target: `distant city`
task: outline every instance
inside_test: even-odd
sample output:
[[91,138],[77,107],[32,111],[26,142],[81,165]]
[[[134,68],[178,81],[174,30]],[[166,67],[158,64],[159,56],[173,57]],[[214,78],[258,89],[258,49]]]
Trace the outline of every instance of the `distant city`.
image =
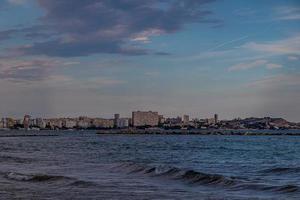
[[86,129],[97,130],[108,129],[106,130],[115,129],[150,129],[157,128],[162,130],[203,129],[271,129],[275,130],[284,129],[300,129],[300,123],[290,122],[282,118],[269,118],[271,117],[257,118],[253,117],[244,119],[238,118],[230,120],[219,120],[218,114],[216,114],[210,118],[200,119],[196,118],[192,119],[187,115],[175,117],[167,118],[157,112],[149,111],[134,111],[131,118],[125,118],[120,116],[120,114],[114,114],[111,119],[97,118],[92,118],[84,116],[73,118],[33,118],[27,114],[21,119],[7,118],[2,118],[0,122],[0,130],[79,130]]

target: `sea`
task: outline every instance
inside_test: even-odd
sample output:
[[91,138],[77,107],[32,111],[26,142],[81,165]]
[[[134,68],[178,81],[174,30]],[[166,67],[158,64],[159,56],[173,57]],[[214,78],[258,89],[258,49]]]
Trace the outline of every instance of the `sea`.
[[268,136],[180,135],[117,135],[109,134],[97,135],[95,131],[28,131],[0,131],[0,199],[56,199],[93,199],[134,200],[146,199],[169,200],[183,199],[190,200],[204,200],[225,199],[231,200],[250,199],[260,200],[287,199],[300,200],[300,136]]

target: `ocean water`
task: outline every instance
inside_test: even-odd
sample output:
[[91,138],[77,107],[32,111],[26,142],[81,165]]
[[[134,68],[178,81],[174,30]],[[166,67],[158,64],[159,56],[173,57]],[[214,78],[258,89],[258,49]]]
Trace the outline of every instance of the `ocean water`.
[[124,200],[141,199],[234,199],[300,199],[300,136],[223,136],[171,135],[96,135],[93,131],[61,132],[36,132],[41,136],[27,137],[25,132],[2,132],[0,134],[0,199],[120,199]]

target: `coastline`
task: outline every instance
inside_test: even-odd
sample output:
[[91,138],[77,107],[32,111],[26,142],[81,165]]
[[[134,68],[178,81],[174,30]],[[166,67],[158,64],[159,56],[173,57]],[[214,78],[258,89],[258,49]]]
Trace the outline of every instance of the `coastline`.
[[251,130],[218,130],[219,129],[213,130],[197,130],[199,129],[191,130],[154,130],[132,129],[114,129],[112,130],[103,130],[97,131],[97,133],[95,134],[102,135],[107,134],[128,135],[224,135],[251,136],[284,136],[282,135],[289,136],[300,136],[300,130],[296,129],[291,131],[292,130]]
[[207,130],[201,129],[176,129],[172,130],[160,129],[105,129],[101,130],[97,129],[83,129],[61,130],[20,130],[13,129],[9,130],[0,130],[0,137],[33,137],[38,136],[36,137],[45,136],[58,136],[62,133],[77,133],[89,131],[93,134],[102,135],[198,135],[207,136],[211,135],[230,136],[300,136],[300,129],[287,129],[283,130],[261,129],[205,129]]

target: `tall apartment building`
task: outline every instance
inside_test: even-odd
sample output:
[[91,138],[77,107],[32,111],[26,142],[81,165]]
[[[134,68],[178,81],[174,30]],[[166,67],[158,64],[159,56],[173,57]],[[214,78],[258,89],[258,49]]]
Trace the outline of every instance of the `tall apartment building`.
[[23,121],[23,125],[25,129],[29,129],[31,116],[27,115],[25,115]]
[[158,112],[146,111],[148,112],[142,111],[134,111],[136,112],[132,112],[132,124],[134,127],[147,126],[158,126],[159,122],[159,116]]
[[183,125],[185,126],[189,125],[189,115],[184,115],[183,118]]
[[219,123],[218,122],[218,114],[215,114],[214,116],[215,124]]
[[118,126],[118,122],[120,118],[120,114],[114,114],[114,127],[117,128]]

